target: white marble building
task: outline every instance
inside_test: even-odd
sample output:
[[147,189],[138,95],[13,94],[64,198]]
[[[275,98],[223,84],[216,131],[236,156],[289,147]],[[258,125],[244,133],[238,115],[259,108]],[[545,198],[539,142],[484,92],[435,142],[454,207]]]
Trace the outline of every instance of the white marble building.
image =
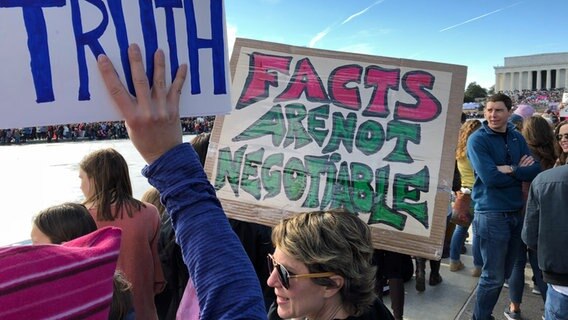
[[504,57],[504,66],[500,66],[494,67],[495,71],[495,91],[512,90],[521,90],[525,89],[532,90],[564,88],[568,88],[568,52],[566,53],[552,53],[512,57]]

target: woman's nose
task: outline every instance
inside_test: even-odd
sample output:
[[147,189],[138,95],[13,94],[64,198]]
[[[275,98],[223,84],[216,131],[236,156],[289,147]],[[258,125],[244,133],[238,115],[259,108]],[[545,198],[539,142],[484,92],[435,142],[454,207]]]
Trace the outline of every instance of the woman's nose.
[[277,273],[275,269],[272,269],[271,273],[270,271],[270,275],[267,280],[267,284],[268,286],[273,288],[276,287],[280,287],[281,285],[280,281],[279,281]]

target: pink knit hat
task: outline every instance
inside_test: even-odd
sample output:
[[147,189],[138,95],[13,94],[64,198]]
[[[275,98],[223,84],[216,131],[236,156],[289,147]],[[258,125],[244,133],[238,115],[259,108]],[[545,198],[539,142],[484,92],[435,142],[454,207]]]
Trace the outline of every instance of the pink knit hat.
[[514,114],[516,114],[520,116],[524,119],[531,117],[533,115],[535,111],[533,107],[529,105],[523,104],[519,105],[518,105],[514,112]]
[[113,279],[120,248],[121,230],[117,228],[107,227],[60,245],[11,246],[0,249],[0,319],[6,320],[19,319],[94,319],[107,320],[113,293]]

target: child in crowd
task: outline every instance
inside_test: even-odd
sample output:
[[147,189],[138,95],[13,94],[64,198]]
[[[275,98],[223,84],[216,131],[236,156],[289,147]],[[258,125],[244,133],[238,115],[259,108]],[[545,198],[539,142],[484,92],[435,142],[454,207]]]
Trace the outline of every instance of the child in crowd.
[[67,202],[60,205],[53,206],[43,210],[34,217],[31,233],[31,239],[33,244],[60,244],[90,233],[98,229],[95,222],[86,208],[80,204]]
[[132,286],[133,302],[137,320],[154,320],[158,317],[153,297],[164,289],[165,283],[157,248],[160,226],[160,219],[158,211],[153,205],[141,202],[133,197],[132,190],[127,163],[120,153],[113,149],[109,148],[95,151],[87,155],[80,163],[81,189],[85,197],[85,205],[99,228],[110,226],[122,228],[122,240],[117,269],[122,271]]
[[[61,244],[98,230],[96,224],[86,207],[80,204],[67,202],[60,205],[53,206],[43,210],[39,214],[34,217],[31,234],[32,243],[35,245],[46,244]],[[113,287],[113,297],[109,315],[109,320],[134,320],[134,311],[132,307],[131,286],[121,273],[117,271],[114,276]]]

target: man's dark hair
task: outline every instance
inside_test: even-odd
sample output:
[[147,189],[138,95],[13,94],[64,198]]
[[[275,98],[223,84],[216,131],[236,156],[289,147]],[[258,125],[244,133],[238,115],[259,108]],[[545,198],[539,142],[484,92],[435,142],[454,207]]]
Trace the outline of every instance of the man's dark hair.
[[487,102],[503,102],[508,110],[510,111],[512,107],[512,101],[510,97],[502,93],[498,93],[493,95],[492,95],[487,98]]

